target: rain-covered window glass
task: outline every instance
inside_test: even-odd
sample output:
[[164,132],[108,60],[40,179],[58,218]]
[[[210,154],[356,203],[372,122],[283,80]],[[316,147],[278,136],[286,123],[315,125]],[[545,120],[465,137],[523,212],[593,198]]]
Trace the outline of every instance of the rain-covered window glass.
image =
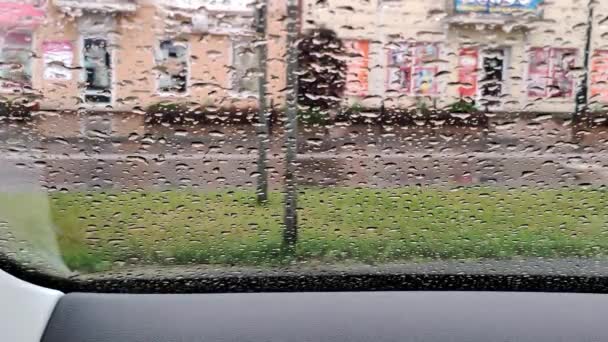
[[0,0],[0,252],[26,265],[69,277],[186,277],[191,275],[264,274],[336,272],[345,273],[560,274],[608,274],[608,24],[608,1],[574,0],[325,1],[297,0],[79,0],[20,1]]
[[32,68],[32,36],[30,32],[10,32],[0,33],[0,79],[1,89],[10,90],[15,87],[27,86],[31,84]]
[[186,45],[168,40],[159,42],[161,43],[157,52],[156,61],[159,70],[158,83],[158,87],[159,91],[167,93],[184,93],[187,91],[188,73],[188,50]]
[[83,49],[82,53],[84,68],[86,76],[86,85],[84,91],[84,96],[85,102],[98,103],[107,103],[111,102],[112,73],[111,68],[112,66],[111,53],[107,38],[88,37],[83,39]]

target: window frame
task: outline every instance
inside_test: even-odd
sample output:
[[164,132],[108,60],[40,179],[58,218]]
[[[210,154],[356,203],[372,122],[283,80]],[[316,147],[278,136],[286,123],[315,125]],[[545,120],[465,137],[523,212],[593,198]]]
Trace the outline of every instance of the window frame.
[[[154,84],[154,94],[161,97],[184,97],[192,95],[190,91],[192,82],[191,50],[191,46],[190,41],[184,41],[183,44],[185,44],[186,52],[186,78],[185,91],[183,92],[162,91],[159,86],[159,80],[160,72],[157,70],[155,70]],[[154,66],[159,66],[156,54],[157,50],[161,50],[160,45],[163,42],[170,41],[175,43],[175,38],[168,38],[166,39],[157,39],[154,47],[152,59],[153,57]]]
[[[116,51],[112,46],[112,42],[110,38],[107,34],[99,33],[81,33],[79,39],[80,46],[79,51],[79,61],[83,71],[80,74],[80,79],[85,85],[81,91],[80,97],[83,105],[89,108],[97,108],[109,106],[113,107],[115,103],[116,93]],[[97,94],[93,92],[87,93],[86,85],[87,79],[87,72],[85,66],[85,56],[84,52],[86,39],[102,39],[106,41],[106,47],[109,51],[110,61],[110,83],[109,87],[110,93],[110,102],[86,102],[86,95],[93,95]]]
[[17,92],[26,92],[28,88],[33,89],[34,79],[34,71],[35,67],[34,58],[34,54],[33,52],[36,46],[37,42],[36,35],[34,31],[23,29],[16,29],[7,31],[2,34],[2,44],[0,44],[0,53],[2,53],[4,46],[4,42],[7,36],[11,34],[26,34],[30,36],[29,53],[30,57],[28,58],[30,65],[29,64],[30,71],[29,80],[25,83],[11,82],[3,80],[0,80],[0,94],[14,94]]
[[[511,95],[511,75],[510,71],[512,48],[508,46],[497,46],[499,47],[482,49],[477,47],[478,52],[477,65],[477,77],[476,102],[479,106],[484,98],[499,100],[499,106],[489,106],[488,108],[492,110],[498,110],[502,109],[504,103],[500,99],[502,97]],[[481,81],[485,75],[484,68],[484,58],[488,56],[488,50],[499,50],[502,52],[503,64],[501,86],[501,93],[499,99],[482,95],[482,90]]]
[[[229,35],[229,59],[230,71],[228,74],[228,84],[229,94],[233,97],[241,98],[245,99],[250,98],[258,98],[259,96],[258,90],[252,91],[240,91],[237,89],[235,89],[235,85],[233,81],[236,72],[235,61],[235,54],[236,44],[245,40],[252,42],[254,42],[256,38],[254,35],[244,34],[240,34],[236,35]],[[254,53],[257,54],[257,51],[254,46]]]

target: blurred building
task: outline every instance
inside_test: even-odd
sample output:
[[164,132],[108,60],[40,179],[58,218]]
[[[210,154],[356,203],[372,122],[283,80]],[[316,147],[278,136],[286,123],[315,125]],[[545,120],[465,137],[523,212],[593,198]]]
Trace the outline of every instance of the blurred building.
[[[585,61],[589,12],[588,0],[452,0],[430,1],[393,0],[301,0],[301,29],[328,28],[338,33],[348,49],[348,74],[345,101],[363,106],[444,107],[462,98],[473,99],[478,107],[497,112],[572,112],[586,66],[590,69],[588,93],[592,109],[608,101],[608,47],[606,43],[608,3],[596,2],[592,23],[590,61]],[[41,95],[40,109],[73,110],[81,108],[104,111],[128,111],[162,102],[194,102],[208,107],[255,107],[257,92],[257,64],[253,6],[246,0],[34,0],[8,2],[0,2],[0,89],[6,95],[33,93]],[[269,99],[281,107],[285,83],[285,0],[269,0],[267,44]]]
[[350,101],[368,106],[383,102],[387,105],[410,106],[446,106],[461,98],[469,98],[476,101],[477,106],[497,112],[572,112],[575,107],[575,96],[581,84],[585,67],[589,64],[589,100],[593,109],[608,101],[607,81],[608,59],[605,18],[608,13],[608,1],[594,2],[595,10],[592,21],[590,62],[586,64],[585,59],[590,0],[451,0],[429,1],[389,0],[338,0],[323,2],[306,0],[303,11],[305,28],[324,27],[334,30],[349,44],[353,56],[360,56],[351,65],[349,73]]
[[[72,110],[80,108],[105,111],[126,111],[151,105],[162,101],[175,102],[195,102],[203,105],[241,108],[255,105],[257,93],[257,66],[253,7],[243,0],[216,1],[168,0],[39,0],[26,3],[0,3],[0,24],[2,28],[2,64],[0,73],[3,93],[33,92],[42,95],[40,109],[59,110]],[[283,9],[276,0],[269,2],[268,56],[283,56],[284,44],[278,17]],[[279,94],[285,83],[283,62],[277,57],[268,60],[269,70],[278,70],[267,75],[270,94]],[[281,99],[271,97],[275,102]]]

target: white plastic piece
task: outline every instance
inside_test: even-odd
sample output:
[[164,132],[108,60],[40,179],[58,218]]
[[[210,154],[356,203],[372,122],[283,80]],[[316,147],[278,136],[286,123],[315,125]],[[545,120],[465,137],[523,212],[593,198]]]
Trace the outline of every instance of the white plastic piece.
[[0,309],[0,341],[23,342],[39,342],[41,339],[48,322],[55,307],[58,301],[63,295],[61,292],[33,285],[23,281],[1,270],[0,271],[0,303],[2,303]]

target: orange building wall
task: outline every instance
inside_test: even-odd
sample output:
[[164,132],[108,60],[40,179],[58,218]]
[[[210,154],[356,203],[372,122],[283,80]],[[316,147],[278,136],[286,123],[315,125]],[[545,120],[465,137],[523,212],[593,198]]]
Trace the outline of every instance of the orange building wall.
[[[135,13],[117,15],[114,34],[116,47],[113,51],[113,92],[113,102],[111,106],[97,106],[84,105],[81,100],[82,69],[80,52],[82,48],[77,18],[66,15],[50,4],[47,10],[47,21],[36,29],[33,49],[36,56],[33,66],[33,88],[42,95],[39,107],[44,110],[76,110],[81,108],[108,111],[127,111],[137,108],[144,109],[151,105],[162,101],[177,102],[195,102],[202,105],[221,107],[253,108],[257,106],[257,99],[232,92],[230,86],[232,39],[230,35],[189,34],[190,69],[189,88],[187,94],[159,94],[156,90],[156,79],[154,49],[161,39],[167,38],[163,13],[158,7],[148,3],[140,5]],[[268,31],[268,87],[269,99],[279,107],[283,101],[285,84],[285,35],[283,18],[285,11],[284,0],[270,0],[269,4]],[[63,81],[49,81],[43,79],[44,67],[42,45],[44,41],[71,41],[73,48],[73,66],[72,79]]]

